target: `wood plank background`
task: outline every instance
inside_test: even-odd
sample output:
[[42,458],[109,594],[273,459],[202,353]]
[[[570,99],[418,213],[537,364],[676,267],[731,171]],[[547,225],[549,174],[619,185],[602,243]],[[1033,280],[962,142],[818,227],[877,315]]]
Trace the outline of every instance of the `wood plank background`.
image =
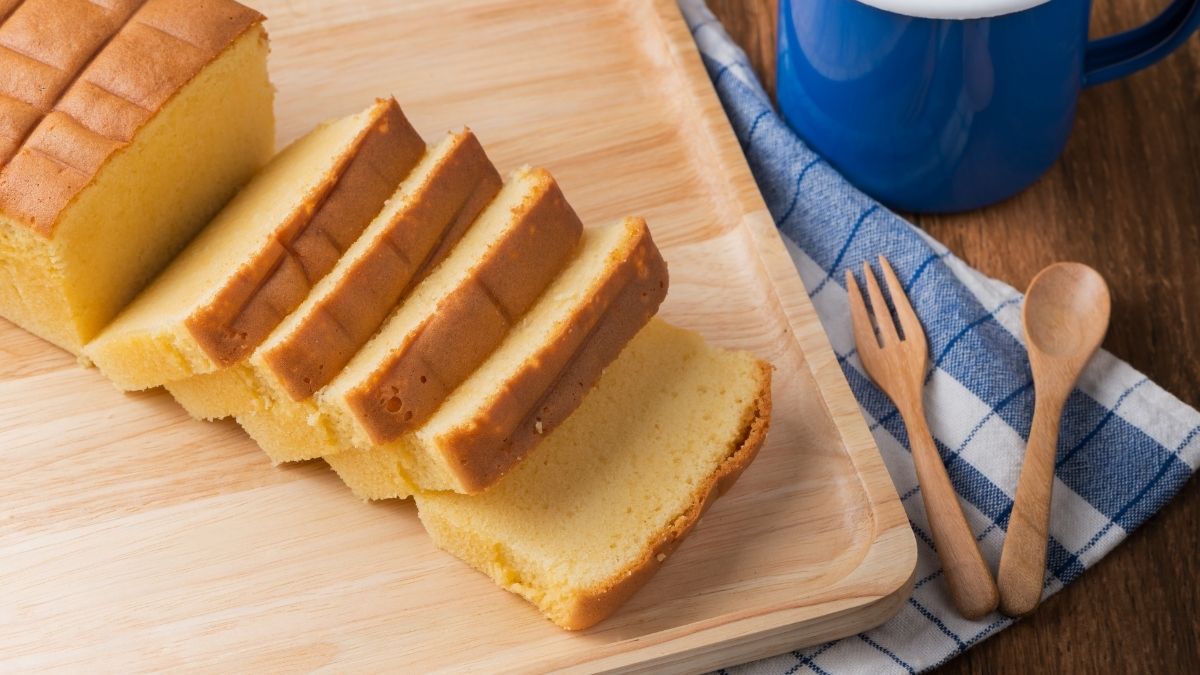
[[[1022,289],[1040,268],[1057,260],[1085,261],[1105,275],[1113,289],[1113,323],[1104,346],[1190,405],[1200,405],[1200,204],[1200,37],[1193,37],[1185,47],[1157,66],[1126,79],[1084,92],[1074,133],[1062,160],[1030,190],[997,206],[967,214],[914,217],[915,221],[973,266]],[[1038,672],[1200,672],[1200,583],[1196,583],[1200,548],[1200,487],[1194,477],[1178,497],[1079,581],[1047,602],[1030,618],[979,645],[941,669],[941,673]],[[776,0],[707,0],[737,41],[746,49],[767,86],[773,91]],[[1167,6],[1167,0],[1099,0],[1093,12],[1093,34],[1104,35],[1136,25]]]

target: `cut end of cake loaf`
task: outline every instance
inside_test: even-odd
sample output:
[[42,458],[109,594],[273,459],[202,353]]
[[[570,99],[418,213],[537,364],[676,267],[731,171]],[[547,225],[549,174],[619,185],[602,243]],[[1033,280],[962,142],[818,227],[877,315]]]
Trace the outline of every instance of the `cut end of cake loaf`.
[[294,310],[360,234],[423,153],[424,146],[393,100],[380,101],[362,113],[322,125],[281,152],[250,182],[184,250],[87,348],[85,353],[118,387],[128,390],[145,389],[235,364],[251,352],[290,311]]
[[437,545],[493,578],[496,583],[533,603],[553,622],[569,631],[587,628],[608,617],[663,565],[714,499],[729,488],[756,455],[765,438],[771,411],[770,366],[749,354],[712,348],[695,334],[654,319],[628,345],[572,416],[544,441],[538,452],[484,494],[416,493],[419,516]]
[[273,92],[267,74],[267,39],[260,14],[232,1],[149,0],[146,4],[21,2],[0,28],[0,131],[0,314],[74,354],[106,325],[268,159],[274,147]]
[[501,189],[502,180],[473,133],[468,130],[450,135],[428,152],[371,224],[297,310],[287,317],[251,358],[256,368],[268,383],[293,400],[304,400],[329,383],[379,328],[404,295],[445,258],[481,212]]
[[611,226],[587,231],[578,253],[493,353],[415,433],[403,435],[399,449],[392,452],[366,451],[325,457],[356,495],[371,499],[391,498],[406,484],[424,489],[476,493],[485,489],[518,463],[580,404],[605,369],[660,306],[668,285],[666,267],[642,219],[633,217]]
[[524,169],[515,173],[442,264],[420,283],[375,336],[359,351],[330,385],[317,394],[323,409],[328,409],[349,439],[361,447],[388,443],[417,426],[498,346],[513,325],[530,307],[571,258],[580,238],[583,226],[549,173],[541,169]]

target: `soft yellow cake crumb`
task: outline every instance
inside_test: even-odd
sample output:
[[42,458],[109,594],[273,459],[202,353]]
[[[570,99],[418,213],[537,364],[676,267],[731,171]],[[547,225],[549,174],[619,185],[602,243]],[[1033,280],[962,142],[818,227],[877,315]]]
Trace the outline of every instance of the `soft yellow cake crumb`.
[[422,520],[437,544],[534,604],[552,621],[569,630],[583,628],[607,616],[653,572],[697,519],[709,493],[723,489],[752,458],[762,441],[770,408],[770,368],[749,354],[712,348],[697,335],[656,319],[641,331],[603,375],[598,385],[571,417],[545,440],[539,451],[484,494],[471,496],[448,493],[418,493],[415,497]]

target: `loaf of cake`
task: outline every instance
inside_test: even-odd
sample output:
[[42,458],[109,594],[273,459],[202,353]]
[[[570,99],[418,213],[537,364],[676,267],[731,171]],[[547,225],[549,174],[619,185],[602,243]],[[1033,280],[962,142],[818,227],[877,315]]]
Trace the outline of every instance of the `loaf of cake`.
[[[448,135],[422,158],[383,208],[325,278],[316,285],[301,305],[281,322],[249,359],[230,367],[166,384],[167,388],[191,415],[199,419],[216,419],[248,412],[255,407],[271,408],[305,400],[339,373],[349,359],[366,343],[409,290],[442,261],[500,189],[502,180],[473,133],[468,130]],[[307,417],[312,412],[297,402],[295,414]]]
[[610,615],[660,568],[716,497],[728,489],[756,454],[766,435],[771,406],[770,367],[747,353],[726,351],[709,346],[697,335],[655,319],[632,340],[571,417],[542,443],[535,460],[524,462],[488,491],[475,497],[450,493],[416,493],[419,517],[437,545],[491,577],[499,585],[529,600],[556,624],[571,631],[586,628]]
[[260,14],[230,0],[109,0],[101,3],[70,0],[0,1],[0,315],[76,355],[131,300],[269,158],[274,147],[273,93],[267,74],[267,39]]
[[[326,454],[326,460],[358,496],[367,499],[403,497],[413,490],[444,490],[472,494],[484,491],[519,463],[577,407],[603,371],[656,312],[668,289],[667,268],[642,218],[628,218],[616,224],[587,231],[578,254],[504,340],[497,350],[452,393],[423,424],[397,440],[374,446],[356,445],[369,450]],[[348,417],[344,396],[338,404],[327,403],[334,393],[333,387],[318,394],[325,407],[342,408],[342,418]],[[418,367],[408,375],[419,380],[424,375]]]
[[144,389],[236,364],[252,352],[331,269],[383,207],[388,198],[423,155],[426,147],[392,99],[378,101],[361,113],[321,125],[276,156],[136,299],[86,348],[85,353],[115,385],[126,390]]
[[763,444],[771,408],[770,367],[746,353],[713,349],[698,336],[653,318],[668,291],[668,269],[642,218],[586,230],[548,171],[526,167],[503,181],[472,132],[463,129],[428,149],[392,99],[380,100],[360,113],[322,124],[268,161],[274,135],[263,16],[230,0],[0,0],[0,314],[93,363],[122,390],[164,386],[198,419],[236,418],[275,463],[323,457],[355,494],[367,500],[415,496],[420,518],[437,544],[525,598],[564,629],[586,629],[610,614],[652,576],[715,499],[734,482]]

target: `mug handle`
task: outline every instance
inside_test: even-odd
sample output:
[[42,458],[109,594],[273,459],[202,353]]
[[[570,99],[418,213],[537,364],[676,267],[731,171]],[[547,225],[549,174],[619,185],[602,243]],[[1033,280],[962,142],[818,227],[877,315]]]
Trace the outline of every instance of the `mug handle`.
[[1200,25],[1200,0],[1174,0],[1161,14],[1142,26],[1125,32],[1089,42],[1085,54],[1084,73],[1084,86],[1091,86],[1105,83],[1136,72],[1162,59],[1184,43],[1187,39]]

